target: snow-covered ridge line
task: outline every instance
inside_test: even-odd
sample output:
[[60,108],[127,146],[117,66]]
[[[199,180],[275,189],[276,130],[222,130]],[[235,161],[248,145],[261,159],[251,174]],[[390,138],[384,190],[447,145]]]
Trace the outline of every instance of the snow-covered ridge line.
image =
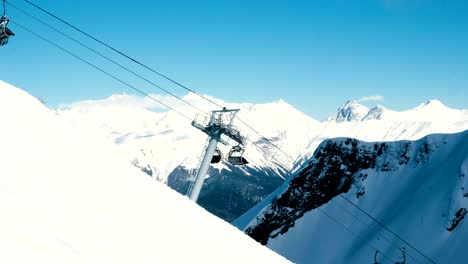
[[335,115],[327,119],[327,121],[346,122],[356,122],[370,120],[403,121],[427,121],[431,122],[436,121],[449,121],[466,120],[468,117],[468,110],[464,109],[464,110],[451,109],[438,100],[434,99],[408,110],[402,111],[396,111],[388,109],[381,105],[369,108],[356,101],[349,101],[339,108]]
[[[377,142],[369,143],[347,138],[326,140],[320,145],[311,159],[303,169],[268,198],[268,202],[255,207],[239,219],[234,224],[260,242],[297,263],[309,263],[315,261],[322,263],[360,263],[372,261],[376,248],[385,254],[397,259],[401,254],[399,248],[406,247],[408,253],[411,257],[424,263],[427,259],[391,234],[380,228],[373,228],[370,219],[348,204],[340,195],[345,196],[385,224],[392,230],[412,243],[439,263],[462,263],[468,256],[463,246],[467,241],[468,227],[464,218],[468,210],[468,179],[468,130],[457,134],[442,134],[430,135],[417,141]],[[327,250],[320,250],[311,246],[304,250],[304,245],[313,245],[316,238],[320,238],[320,248],[325,249],[329,247],[336,249],[333,253]],[[329,215],[341,222],[347,229],[330,220]]]
[[[333,137],[347,136],[365,140],[391,140],[420,138],[430,133],[441,133],[458,132],[468,128],[468,110],[449,109],[436,99],[410,110],[398,112],[387,109],[380,105],[370,109],[354,101],[350,101],[340,108],[335,116],[324,122],[320,122],[309,117],[282,100],[264,104],[238,103],[229,103],[210,97],[212,99],[229,108],[241,108],[239,117],[259,131],[268,139],[274,142],[297,161],[289,159],[242,123],[235,123],[250,140],[257,143],[266,153],[261,152],[253,146],[248,147],[246,154],[257,164],[267,167],[275,167],[271,161],[272,157],[278,158],[291,170],[299,160],[310,157],[320,140]],[[153,176],[165,182],[172,171],[180,165],[190,168],[195,167],[198,162],[198,156],[205,141],[205,135],[193,129],[187,121],[173,112],[162,109],[154,102],[141,97],[123,94],[110,96],[106,99],[73,103],[57,111],[60,116],[75,124],[92,129],[120,145],[126,152],[131,153],[130,162],[136,161],[144,167],[154,167]],[[211,109],[212,105],[195,95],[189,94],[183,98],[208,113]],[[190,116],[195,116],[195,110],[179,101],[173,101],[178,110]],[[153,160],[152,164],[144,164],[143,160]],[[159,154],[154,152],[153,149],[160,149]],[[142,152],[147,153],[143,157]]]

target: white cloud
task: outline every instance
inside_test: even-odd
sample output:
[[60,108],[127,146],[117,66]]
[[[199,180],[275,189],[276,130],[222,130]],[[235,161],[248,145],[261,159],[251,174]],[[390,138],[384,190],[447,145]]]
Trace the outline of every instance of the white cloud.
[[358,102],[375,101],[382,101],[384,99],[382,95],[369,95],[371,96],[366,96],[359,99],[358,98]]
[[167,110],[167,108],[156,101],[157,100],[163,102],[164,104],[172,106],[177,105],[180,103],[176,98],[169,96],[162,95],[156,94],[149,94],[152,98],[133,95],[123,94],[115,94],[105,99],[97,100],[91,100],[75,102],[70,104],[62,105],[58,108],[89,108],[116,107],[121,107],[138,108],[158,110]]
[[[194,116],[197,113],[206,113],[214,109],[212,104],[191,93],[179,97],[185,101],[184,102],[170,95],[150,94],[151,98],[147,96],[144,97],[139,95],[125,94],[115,94],[103,99],[79,101],[66,104],[62,104],[58,106],[57,110],[71,110],[86,111],[117,109],[143,109],[155,112],[166,112],[170,109],[158,102],[161,102],[178,112],[190,117]],[[220,105],[225,105],[225,102],[216,98],[204,95],[211,100],[216,102]]]

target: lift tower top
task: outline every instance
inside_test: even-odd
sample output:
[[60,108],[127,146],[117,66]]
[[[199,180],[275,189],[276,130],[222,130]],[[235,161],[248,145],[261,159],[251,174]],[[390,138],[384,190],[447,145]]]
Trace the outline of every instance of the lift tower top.
[[216,149],[218,142],[220,142],[227,145],[227,142],[221,139],[221,136],[224,135],[238,143],[242,149],[246,144],[247,140],[244,136],[242,136],[239,130],[233,126],[233,122],[239,110],[240,109],[228,109],[224,108],[221,110],[212,111],[208,121],[206,118],[203,124],[198,123],[196,119],[192,121],[192,125],[207,134],[209,138],[209,142],[206,148],[204,157],[199,167],[195,181],[192,188],[190,189],[188,194],[191,200],[196,202],[198,198],[210,165],[211,161]]

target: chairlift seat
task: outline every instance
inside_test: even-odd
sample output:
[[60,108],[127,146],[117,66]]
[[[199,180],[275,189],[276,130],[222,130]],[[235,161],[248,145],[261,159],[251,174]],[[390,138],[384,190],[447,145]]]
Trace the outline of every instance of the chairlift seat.
[[228,160],[232,165],[245,165],[249,163],[244,157],[229,157]]
[[1,18],[0,31],[0,46],[3,46],[7,44],[8,42],[9,37],[14,36],[16,35],[8,28],[6,26],[8,23],[8,19],[7,19],[4,17]]
[[8,38],[15,35],[11,30],[5,27],[0,27],[0,38]]
[[249,163],[243,156],[244,150],[241,146],[234,146],[231,150],[228,157],[228,161],[233,165],[245,165]]
[[5,28],[5,35],[9,37],[14,36],[16,35],[8,28]]
[[220,162],[222,158],[221,152],[217,147],[216,150],[212,158],[211,163],[213,164],[218,163]]

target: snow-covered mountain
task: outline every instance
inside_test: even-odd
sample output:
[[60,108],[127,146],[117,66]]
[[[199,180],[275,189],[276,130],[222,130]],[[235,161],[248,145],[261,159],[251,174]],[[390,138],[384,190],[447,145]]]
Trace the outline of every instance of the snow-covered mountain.
[[[309,117],[282,100],[266,104],[230,103],[210,97],[214,101],[229,108],[239,108],[239,118],[261,133],[264,137],[258,135],[238,119],[235,125],[255,143],[247,145],[246,158],[251,162],[247,166],[235,167],[225,162],[212,167],[200,197],[200,204],[211,212],[228,221],[233,220],[260,201],[277,188],[291,172],[299,168],[302,163],[309,159],[319,144],[325,139],[337,137],[350,137],[370,141],[386,141],[408,139],[417,139],[432,133],[454,133],[468,129],[468,111],[448,108],[438,101],[434,100],[409,110],[400,112],[390,110],[380,106],[369,108],[354,101],[349,102],[339,108],[335,116],[326,121],[320,122]],[[190,121],[174,112],[163,109],[151,100],[130,95],[114,95],[103,100],[79,102],[60,108],[56,113],[80,130],[91,130],[96,136],[100,136],[114,142],[120,152],[127,156],[128,161],[155,178],[184,194],[194,177],[194,173],[206,141],[206,135],[191,126]],[[185,104],[169,98],[153,95],[159,99],[172,105],[180,112],[189,117],[195,117],[197,111]],[[189,94],[184,97],[186,101],[205,112],[213,110],[212,105],[194,94]],[[268,143],[273,141],[286,155]],[[220,146],[222,152],[226,154],[230,149]]]
[[349,101],[341,107],[338,110],[335,116],[329,118],[328,121],[345,122],[356,122],[370,120],[395,121],[437,122],[451,122],[466,121],[467,111],[463,110],[450,109],[438,100],[431,100],[422,104],[413,109],[399,112],[387,109],[379,104],[371,109],[355,101]]
[[347,138],[332,139],[323,142],[301,171],[292,177],[268,198],[233,223],[260,242],[296,263],[398,263],[406,256],[406,263],[465,263],[468,258],[466,247],[468,240],[468,225],[464,219],[468,209],[468,130],[457,134],[441,134],[431,135],[416,141],[379,142],[369,143]]
[[[190,168],[195,168],[198,163],[201,153],[206,141],[206,135],[190,125],[191,121],[172,111],[156,109],[157,105],[148,104],[145,99],[129,95],[114,95],[104,100],[80,102],[63,107],[57,110],[57,114],[77,127],[91,129],[102,136],[112,140],[129,155],[130,160],[138,160],[140,165],[152,161],[153,176],[166,183],[171,172],[180,165]],[[210,99],[231,109],[240,109],[238,118],[254,127],[268,139],[278,144],[288,153],[294,153],[293,158],[299,158],[302,151],[302,144],[300,138],[317,134],[319,130],[320,122],[310,118],[282,100],[267,104],[227,103],[214,98]],[[256,143],[258,147],[252,145],[247,150],[247,155],[253,166],[264,165],[276,168],[273,159],[276,149],[237,119],[236,125],[251,141]],[[214,109],[202,99],[192,93],[182,98],[205,113]],[[176,101],[172,103],[177,110],[187,116],[195,118],[199,112],[181,102]],[[284,165],[292,166],[294,161],[286,160]],[[225,153],[229,150],[220,145],[221,150]],[[267,151],[272,155],[264,155]]]
[[152,179],[128,163],[127,157],[116,150],[116,146],[100,139],[85,129],[77,129],[57,118],[56,114],[44,107],[37,99],[18,89],[0,81],[0,119],[2,127],[0,131],[0,244],[1,250],[0,263],[240,263],[289,263],[287,260],[259,244],[230,225],[207,212],[197,205],[164,185]]
[[[78,129],[92,131],[97,136],[111,140],[130,162],[155,178],[184,194],[195,175],[195,170],[206,141],[206,135],[191,126],[190,121],[174,112],[156,109],[157,105],[149,104],[143,99],[128,95],[115,95],[103,100],[79,102],[57,110],[57,114]],[[275,148],[268,144],[267,140],[257,135],[240,122],[235,123],[256,145],[249,144],[245,157],[251,162],[248,166],[236,167],[225,162],[213,166],[209,172],[209,177],[199,199],[200,204],[217,215],[228,221],[235,219],[276,189],[283,181],[289,170],[295,162],[284,158],[282,164],[278,164],[274,155],[278,155]],[[320,123],[307,116],[283,101],[260,105],[248,104],[231,104],[212,98],[220,104],[228,107],[241,109],[238,116],[243,121],[257,128],[268,140],[273,142],[298,159],[302,151],[302,144],[299,139],[316,134]],[[183,98],[193,105],[207,112],[211,106],[192,93]],[[177,110],[188,116],[195,117],[196,111],[180,102],[173,102]],[[219,145],[221,151],[225,154],[229,153],[229,148]],[[300,124],[301,129],[285,129]],[[275,113],[275,122],[271,121],[271,113]]]
[[368,113],[370,109],[364,105],[360,104],[356,101],[352,100],[353,101],[348,101],[346,104],[339,108],[335,116],[328,119],[328,120],[333,121],[339,122],[352,121],[360,121],[364,119]]

